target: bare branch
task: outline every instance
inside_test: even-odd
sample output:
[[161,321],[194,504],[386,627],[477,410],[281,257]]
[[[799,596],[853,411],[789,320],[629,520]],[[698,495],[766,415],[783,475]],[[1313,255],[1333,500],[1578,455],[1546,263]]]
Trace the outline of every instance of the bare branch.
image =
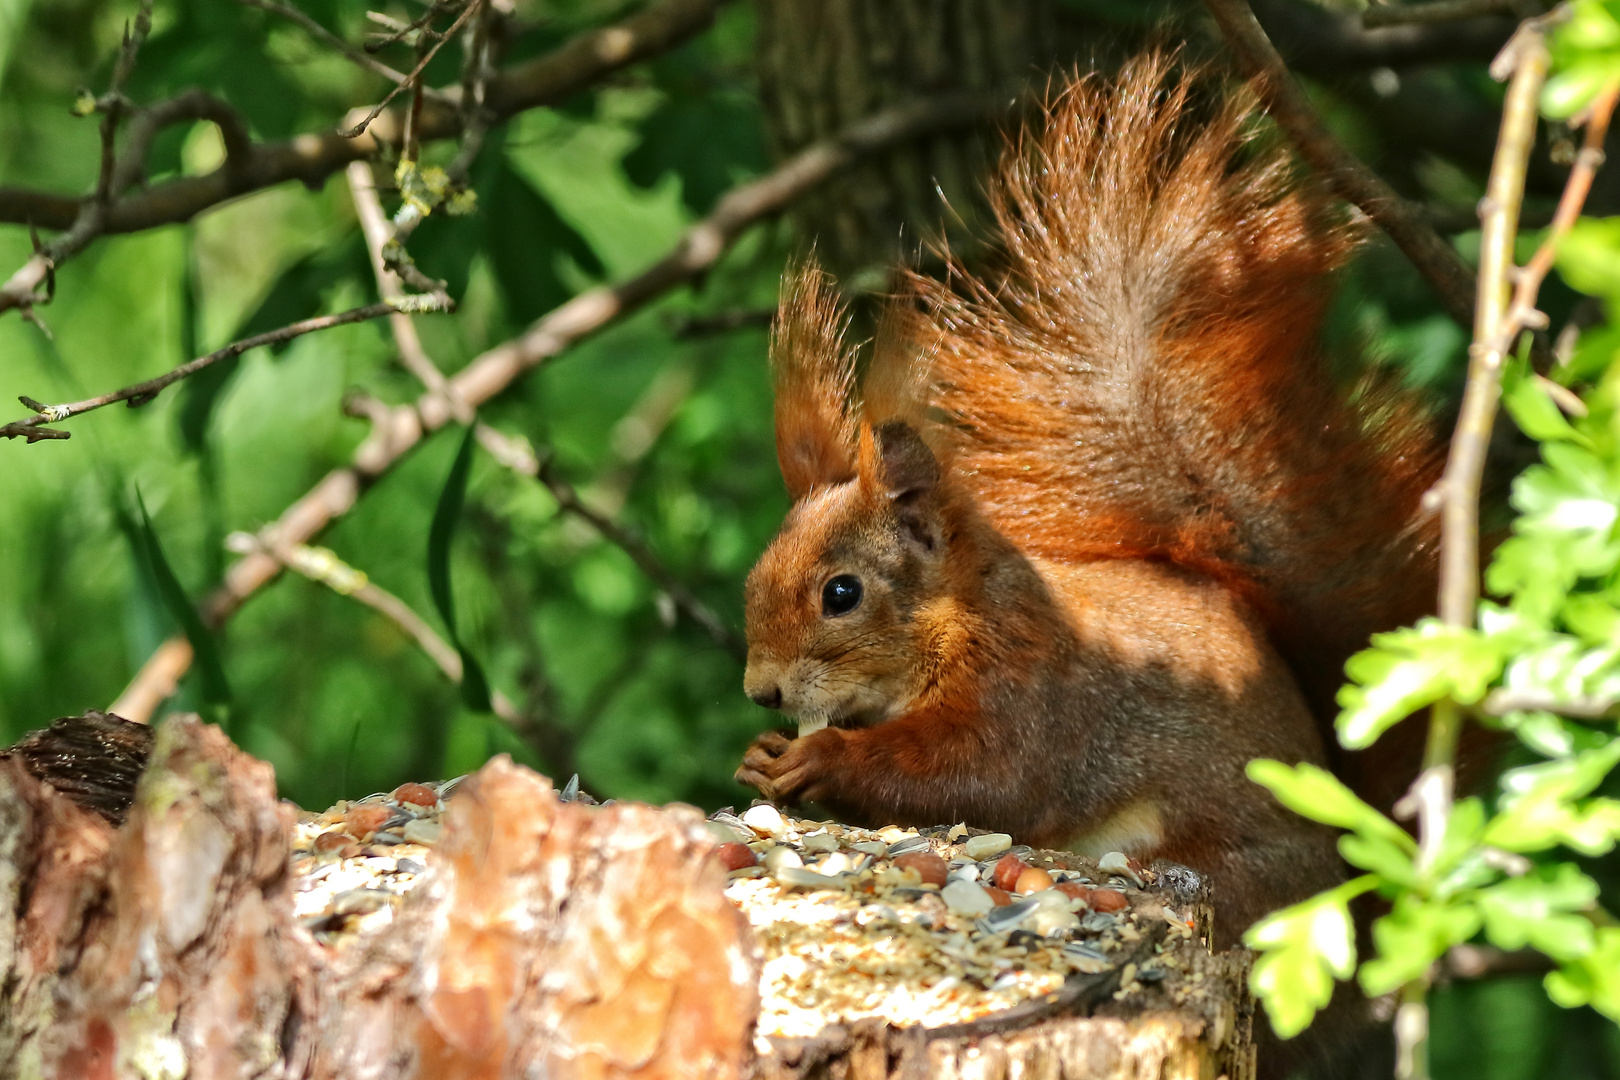
[[165,641],[147,660],[141,669],[140,676],[129,684],[114,703],[120,711],[114,714],[139,722],[148,722],[162,703],[174,694],[193,661],[194,655],[191,644],[182,634]]
[[[41,299],[49,300],[53,291],[54,271],[62,262],[76,254],[104,230],[107,211],[114,195],[118,161],[116,153],[117,128],[128,107],[122,88],[133,68],[140,48],[151,28],[152,0],[141,0],[133,28],[126,24],[120,52],[107,93],[95,101],[94,108],[102,112],[100,160],[96,186],[90,197],[77,204],[71,226],[51,243],[41,247],[36,237],[34,254],[0,289],[0,313],[9,307],[29,308]],[[43,298],[37,293],[42,284],[47,287]]]
[[[331,327],[364,321],[400,311],[408,300],[426,300],[436,305],[429,310],[442,310],[442,299],[413,297],[363,306],[331,315],[316,317],[237,341],[179,366],[161,376],[96,397],[62,405],[43,405],[26,398],[22,399],[24,404],[35,410],[36,416],[0,426],[0,438],[25,437],[31,443],[38,437],[65,438],[69,434],[63,431],[55,435],[29,437],[29,431],[37,432],[43,424],[54,423],[122,401],[130,402],[131,408],[146,404],[164,389],[220,361],[264,345],[276,344]],[[425,305],[411,305],[426,310]]]
[[[420,79],[426,67],[445,44],[454,36],[481,5],[481,0],[468,0],[461,12],[448,30],[423,52],[416,65],[403,81],[392,90],[356,125],[341,132],[346,138],[354,138],[364,133],[367,128],[383,111],[398,93],[408,87],[416,87],[420,92]],[[422,94],[418,91],[410,112],[411,118],[420,114]],[[407,122],[407,147],[412,141],[410,136],[416,132],[417,125]]]
[[1339,144],[1323,125],[1244,0],[1204,0],[1242,66],[1255,81],[1273,116],[1303,157],[1340,196],[1357,206],[1385,231],[1435,290],[1450,316],[1465,327],[1473,324],[1473,274],[1452,248],[1425,220],[1423,210],[1408,203],[1391,186]]
[[1362,12],[1361,21],[1363,26],[1370,29],[1391,26],[1448,23],[1485,16],[1502,15],[1508,16],[1540,14],[1539,10],[1524,12],[1516,10],[1525,6],[1522,0],[1430,0],[1430,2],[1400,5],[1391,4],[1370,8]]
[[1517,21],[1504,17],[1481,17],[1456,23],[1365,27],[1360,15],[1293,0],[1251,0],[1253,10],[1293,70],[1320,77],[1383,67],[1395,68],[1460,61],[1485,62],[1495,55],[1512,34]]
[[[459,653],[445,641],[402,599],[372,582],[366,574],[350,566],[329,549],[300,544],[283,544],[273,548],[252,533],[236,533],[227,538],[227,547],[241,554],[258,553],[268,554],[284,566],[319,584],[368,606],[390,620],[417,643],[451,683],[459,685],[463,678],[463,664]],[[491,691],[492,711],[506,723],[515,724],[520,721],[519,712],[513,703],[498,691]]]
[[[1480,485],[1498,401],[1515,241],[1529,158],[1535,143],[1539,97],[1550,63],[1540,20],[1526,20],[1491,67],[1496,78],[1512,77],[1504,103],[1501,130],[1481,212],[1481,233],[1477,298],[1467,383],[1445,470],[1438,485],[1441,503],[1439,616],[1453,627],[1474,627],[1479,588],[1478,537]],[[1463,718],[1458,702],[1446,698],[1432,706],[1421,770],[1407,797],[1419,805],[1419,870],[1430,867],[1443,843],[1453,806],[1456,759]],[[1398,1060],[1415,1062],[1426,1077],[1428,1025],[1424,1001],[1434,970],[1430,964],[1422,974],[1408,981],[1402,990],[1403,1011],[1410,1001],[1422,1019],[1405,1029],[1397,1022]]]
[[1439,973],[1441,980],[1475,980],[1507,975],[1532,974],[1544,974],[1556,965],[1547,955],[1533,949],[1508,951],[1488,946],[1465,944],[1451,947],[1441,961]]
[[[0,310],[29,307],[40,299],[36,293],[49,274],[100,235],[140,231],[186,220],[229,199],[294,179],[318,188],[329,175],[353,161],[373,156],[382,145],[400,142],[403,118],[386,111],[360,137],[349,139],[334,131],[302,135],[286,141],[251,145],[239,158],[206,175],[176,179],[122,196],[102,207],[94,198],[77,199],[17,188],[0,188],[0,221],[67,231],[0,286]],[[708,27],[722,0],[660,0],[613,26],[583,34],[550,53],[517,66],[487,81],[486,107],[491,122],[564,99],[618,69],[674,48]],[[417,133],[422,142],[456,137],[463,131],[459,86],[424,107]]]
[[[398,276],[385,266],[383,252],[394,232],[381,206],[369,163],[353,162],[348,166],[347,177],[356,211],[371,261],[380,297],[385,302],[394,301],[406,295]],[[423,347],[411,316],[395,310],[389,314],[390,327],[400,352],[401,363],[431,392],[447,396],[451,392],[447,380]],[[456,415],[463,423],[470,419],[472,413],[461,403]]]
[[120,52],[107,92],[96,104],[104,113],[101,128],[102,154],[95,201],[104,207],[113,193],[111,188],[115,158],[116,131],[126,105],[123,95],[123,87],[133,70],[140,48],[150,32],[153,0],[141,0],[133,28],[126,24]]
[[[340,37],[331,32],[310,16],[289,4],[284,4],[274,0],[236,0],[240,4],[273,13],[298,25],[318,41],[338,51],[349,60],[365,70],[381,76],[398,85],[406,82],[407,76],[362,50],[351,45]],[[426,92],[429,96],[438,97],[438,91],[429,88]]]
[[[1441,499],[1442,525],[1439,613],[1442,620],[1454,626],[1473,626],[1479,586],[1478,551],[1478,504],[1480,485],[1500,392],[1500,366],[1518,333],[1507,324],[1514,272],[1513,255],[1527,162],[1534,146],[1539,94],[1550,61],[1539,25],[1528,21],[1504,51],[1513,75],[1506,98],[1496,156],[1481,209],[1482,220],[1478,300],[1467,385],[1446,468],[1438,487]],[[1440,765],[1455,755],[1455,732],[1432,743],[1425,767]],[[1461,721],[1431,726],[1447,731]]]
[[550,455],[539,458],[525,441],[511,438],[484,424],[479,424],[475,432],[479,442],[495,459],[514,471],[537,480],[548,489],[562,510],[588,523],[596,532],[626,553],[644,574],[669,596],[675,605],[740,662],[746,661],[747,645],[706,605],[666,568],[647,545],[623,526],[585,504],[571,485],[556,475]]
[[[728,191],[708,217],[691,228],[668,256],[628,282],[586,291],[540,319],[526,333],[481,355],[450,379],[451,389],[474,409],[510,386],[517,378],[664,293],[707,272],[747,226],[783,210],[795,200],[863,157],[907,141],[969,126],[997,116],[1011,104],[1005,100],[941,97],[926,102],[888,109],[851,126],[840,136],[811,145],[765,176]],[[453,419],[453,404],[443,396],[426,394],[414,405],[379,409],[371,414],[372,432],[347,465],[332,471],[261,533],[279,543],[306,543],[353,507],[363,491],[431,433]],[[279,562],[263,554],[245,556],[229,569],[224,583],[202,604],[206,623],[222,626],[246,600],[279,574]],[[124,696],[133,706],[151,701],[150,681],[167,677],[158,660],[168,656],[161,648],[133,679]],[[145,721],[152,713],[130,709],[118,715]]]
[[1553,265],[1558,245],[1579,217],[1597,172],[1604,160],[1604,142],[1620,93],[1620,83],[1605,90],[1590,108],[1583,142],[1552,220],[1550,229],[1529,261],[1513,275],[1514,293],[1494,345],[1506,353],[1523,329],[1545,328],[1547,318],[1535,307],[1540,288]]

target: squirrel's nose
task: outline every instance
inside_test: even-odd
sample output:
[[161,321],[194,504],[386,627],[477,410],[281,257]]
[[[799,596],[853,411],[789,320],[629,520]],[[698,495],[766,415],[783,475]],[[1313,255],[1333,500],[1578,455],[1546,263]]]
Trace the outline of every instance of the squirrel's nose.
[[767,688],[749,692],[748,696],[757,704],[770,709],[780,709],[784,700],[779,685],[773,684]]

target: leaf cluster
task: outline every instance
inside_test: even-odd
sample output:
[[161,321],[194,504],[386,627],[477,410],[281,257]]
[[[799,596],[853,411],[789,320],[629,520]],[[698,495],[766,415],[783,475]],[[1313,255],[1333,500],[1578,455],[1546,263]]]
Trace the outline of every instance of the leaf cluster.
[[[1524,353],[1504,369],[1503,403],[1521,431],[1540,443],[1541,460],[1513,482],[1513,532],[1496,548],[1484,580],[1495,599],[1480,602],[1476,626],[1458,628],[1432,618],[1376,637],[1348,663],[1336,731],[1343,746],[1358,750],[1433,706],[1462,707],[1477,721],[1512,732],[1535,761],[1503,773],[1493,800],[1469,797],[1455,802],[1440,834],[1421,847],[1400,825],[1361,800],[1331,774],[1308,764],[1251,763],[1249,775],[1297,813],[1345,831],[1338,842],[1343,859],[1365,873],[1344,885],[1269,916],[1250,930],[1245,940],[1261,952],[1254,981],[1279,1035],[1296,1035],[1328,1003],[1334,980],[1355,977],[1368,995],[1386,994],[1427,975],[1451,947],[1478,939],[1505,950],[1536,949],[1555,963],[1544,984],[1549,997],[1562,1006],[1590,1005],[1620,1022],[1620,924],[1599,905],[1599,884],[1569,855],[1602,856],[1620,843],[1620,801],[1599,791],[1620,757],[1620,413],[1620,339],[1612,328],[1584,334],[1566,361],[1545,378],[1534,373]],[[1620,2],[1579,0],[1552,42],[1556,72],[1546,85],[1543,108],[1552,116],[1572,117],[1620,78]],[[1620,218],[1580,221],[1559,247],[1558,268],[1566,283],[1603,301],[1613,328],[1620,305]],[[1376,891],[1388,908],[1372,925],[1373,955],[1358,962],[1350,906],[1355,898]],[[1580,390],[1580,409],[1561,407],[1554,391]]]

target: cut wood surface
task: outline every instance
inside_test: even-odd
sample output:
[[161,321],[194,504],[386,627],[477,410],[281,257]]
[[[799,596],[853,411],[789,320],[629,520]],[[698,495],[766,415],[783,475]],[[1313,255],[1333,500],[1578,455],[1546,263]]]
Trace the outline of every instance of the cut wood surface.
[[[812,1037],[787,1037],[759,1028],[763,966],[782,950],[738,892],[776,889],[751,866],[728,875],[724,825],[689,807],[561,800],[547,779],[499,757],[455,786],[428,823],[372,798],[312,816],[276,799],[272,768],[238,751],[218,729],[181,717],[161,726],[122,826],[102,807],[132,751],[113,716],[70,720],[0,756],[0,1077],[116,1078],[705,1077],[1232,1077],[1253,1075],[1252,1006],[1244,991],[1245,957],[1207,954],[1207,903],[1170,872],[1149,887],[1109,886],[1128,897],[1120,955],[1034,999],[960,1023],[898,1026],[876,1017],[830,1021]],[[408,890],[350,889],[333,908],[356,919],[302,913],[318,883],[370,865],[418,870]],[[913,893],[945,915],[939,896],[919,887],[853,896],[830,889],[829,935],[865,903],[889,910]],[[940,829],[909,839],[909,848],[950,853],[964,834]],[[754,848],[790,847],[811,824],[789,818],[776,840],[761,835]],[[853,959],[846,970],[810,970],[804,980],[864,977]],[[386,835],[392,813],[426,849]],[[1082,863],[1033,854],[1059,876]],[[111,752],[123,763],[108,770],[81,758]],[[385,839],[421,860],[378,854]],[[432,805],[443,791],[412,784],[420,801]],[[86,809],[56,787],[53,778],[99,808]],[[850,843],[865,832],[832,827]]]

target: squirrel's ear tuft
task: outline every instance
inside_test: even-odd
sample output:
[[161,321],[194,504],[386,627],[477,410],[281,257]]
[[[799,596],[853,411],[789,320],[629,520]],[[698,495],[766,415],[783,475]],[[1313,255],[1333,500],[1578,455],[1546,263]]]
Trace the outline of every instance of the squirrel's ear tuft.
[[771,356],[775,382],[775,419],[778,460],[790,495],[797,501],[815,487],[848,481],[856,475],[857,436],[851,401],[855,362],[855,352],[844,344],[848,321],[831,282],[812,257],[785,276],[781,300],[772,335]]

